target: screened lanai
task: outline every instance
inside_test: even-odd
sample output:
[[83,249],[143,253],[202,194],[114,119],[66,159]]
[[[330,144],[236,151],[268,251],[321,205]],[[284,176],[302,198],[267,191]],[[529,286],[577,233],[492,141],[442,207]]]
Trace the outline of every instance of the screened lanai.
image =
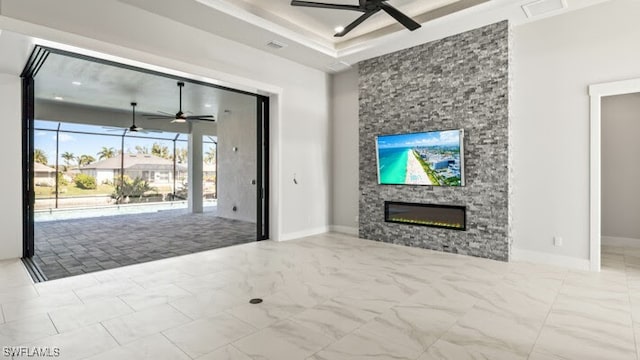
[[258,147],[259,102],[257,95],[229,90],[218,86],[90,58],[53,50],[45,59],[34,78],[34,114],[26,130],[31,133],[32,156],[28,175],[33,195],[28,207],[32,228],[32,256],[25,256],[39,280],[54,279],[243,243],[265,238],[258,216],[262,190],[258,157],[264,155]]

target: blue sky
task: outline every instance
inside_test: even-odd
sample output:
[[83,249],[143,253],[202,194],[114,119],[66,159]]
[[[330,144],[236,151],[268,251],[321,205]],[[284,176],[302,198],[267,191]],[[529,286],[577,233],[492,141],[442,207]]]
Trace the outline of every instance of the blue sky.
[[459,130],[450,130],[446,131],[440,131],[394,135],[378,136],[378,148],[401,148],[421,146],[459,145]]
[[[118,152],[121,147],[121,136],[111,136],[91,135],[68,133],[60,132],[59,151],[59,164],[66,164],[60,155],[65,152],[72,152],[76,157],[82,155],[90,155],[97,159],[97,153],[101,150],[103,146],[112,147]],[[34,147],[44,151],[50,165],[55,164],[56,138],[56,131],[51,131],[37,130],[40,129],[56,129],[59,122],[41,121],[36,120],[34,134]],[[140,134],[140,135],[167,139],[168,140],[145,139],[130,137],[125,137],[125,151],[135,153],[135,145],[145,146],[149,148],[156,142],[168,147],[170,152],[174,151],[172,139],[177,135],[174,133],[155,133]],[[61,130],[91,132],[95,132],[112,135],[122,134],[122,130],[110,131],[100,126],[65,123],[61,123]],[[187,142],[185,141],[179,141],[176,148],[187,148]],[[182,134],[180,138],[186,140],[188,135]],[[206,150],[212,144],[204,144]]]

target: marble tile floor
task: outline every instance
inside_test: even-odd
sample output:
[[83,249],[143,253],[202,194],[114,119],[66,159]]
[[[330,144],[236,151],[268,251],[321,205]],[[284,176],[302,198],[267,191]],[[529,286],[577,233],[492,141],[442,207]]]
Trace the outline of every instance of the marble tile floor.
[[255,241],[257,229],[255,223],[218,217],[216,207],[206,207],[204,213],[192,214],[185,209],[165,210],[158,212],[39,222],[35,222],[35,255],[33,259],[50,281],[56,279],[156,260]]
[[[559,360],[564,359],[639,359],[637,342],[640,338],[640,248],[603,247],[603,272],[593,273],[525,263],[506,263],[370,241],[332,233],[286,242],[261,241],[41,283],[34,285],[19,261],[0,261],[0,346],[59,347],[62,359],[137,359],[259,360],[501,359]],[[247,302],[255,296],[265,300],[257,306]]]

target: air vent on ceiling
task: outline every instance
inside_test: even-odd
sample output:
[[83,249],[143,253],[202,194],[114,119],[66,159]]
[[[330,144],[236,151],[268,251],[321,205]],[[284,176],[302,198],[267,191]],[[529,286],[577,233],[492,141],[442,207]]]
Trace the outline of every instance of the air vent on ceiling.
[[274,40],[271,41],[267,43],[268,48],[269,47],[277,50],[287,47],[287,44]]
[[329,69],[335,72],[339,72],[347,69],[351,67],[352,66],[348,63],[343,61],[338,61],[340,62],[331,63],[333,64],[328,65],[328,69]]
[[522,6],[522,8],[528,18],[532,18],[558,11],[562,10],[567,8],[566,0],[538,0]]

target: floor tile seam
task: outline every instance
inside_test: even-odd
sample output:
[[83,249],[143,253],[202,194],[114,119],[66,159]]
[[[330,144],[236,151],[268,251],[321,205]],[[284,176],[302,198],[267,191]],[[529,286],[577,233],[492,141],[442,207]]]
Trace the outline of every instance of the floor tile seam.
[[635,350],[636,355],[636,359],[640,359],[640,357],[637,337],[635,333],[640,331],[640,327],[639,329],[635,324],[636,324],[635,321],[632,325],[634,339],[634,343],[636,351]]
[[531,355],[538,344],[542,332],[547,325],[550,316],[553,311],[554,306],[557,302],[561,292],[562,287],[564,286],[566,281],[566,276],[562,281],[562,282],[555,295],[554,300],[549,308],[549,309],[545,318],[541,325],[535,340],[527,357],[527,360]]
[[[259,328],[248,322],[244,320],[239,318],[229,311],[231,308],[227,308],[227,309],[221,311],[211,316],[209,316],[203,319],[207,319],[222,313],[226,314],[232,317],[236,320],[241,322],[242,323],[247,325],[255,330],[252,334],[256,333],[273,325],[281,321],[286,321],[290,319],[291,318],[284,319],[277,321],[273,324],[265,327],[263,328]],[[246,337],[247,336],[242,336],[242,338]],[[238,340],[234,340],[233,342],[237,341]]]
[[631,323],[633,332],[633,336],[635,349],[636,360],[640,360],[640,348],[638,342],[637,336],[636,335],[636,331],[640,331],[640,329],[637,329],[636,323],[633,318],[633,305],[631,293],[631,289],[629,286],[629,280],[628,272],[625,265],[625,279],[626,279],[625,283],[627,287],[627,293],[629,301],[629,314],[631,319]]
[[[232,346],[242,353],[246,355],[250,358],[252,357],[241,351],[236,347],[232,344],[242,340],[246,338],[254,335],[272,326],[268,326],[263,328],[258,328],[233,315],[225,310],[217,313],[211,316],[204,318],[199,319],[194,321],[206,319],[219,315],[223,313],[232,317],[236,320],[241,322],[247,325],[253,329],[253,331],[249,333],[236,338],[216,348],[211,350],[209,353],[220,349],[226,346]],[[166,337],[164,333],[162,334]]]
[[418,359],[429,351],[430,348],[444,337],[454,326],[458,325],[459,321],[476,306],[474,305],[480,300],[476,300],[476,301],[473,306],[469,307],[469,309],[461,315],[444,331],[437,337],[433,343],[426,348],[416,359]]
[[[360,329],[364,326],[375,319],[375,318],[367,322],[350,333],[349,335],[353,333],[357,330],[361,330],[363,332],[371,334],[377,336],[383,336],[376,333],[372,331],[365,329]],[[405,347],[404,345],[399,343],[392,339],[385,340],[396,345],[400,347]],[[413,360],[417,359],[427,350],[420,352]]]
[[[159,332],[160,336],[161,336],[164,338],[171,344],[181,352],[187,356],[187,358],[192,359],[196,359],[184,351],[180,346],[173,341],[163,332],[167,330],[164,330]],[[154,335],[150,335],[148,336],[152,336]]]
[[[92,322],[70,330],[59,332],[61,334],[66,333],[87,327],[95,325],[100,324],[104,327],[105,327],[103,323],[107,321],[113,320],[125,316],[129,316],[135,312],[135,309],[133,312],[124,314],[114,315],[108,317],[108,318],[97,321]],[[52,317],[51,321],[54,323],[54,327],[55,326],[55,322]],[[57,330],[57,325],[56,328]]]
[[[178,288],[185,291],[191,294],[191,296],[196,296],[200,294],[202,292],[196,292],[192,290],[190,290],[182,286],[178,283],[170,283]],[[214,290],[218,290],[218,288],[216,289],[211,289]],[[219,290],[222,291],[224,290]]]
[[[125,346],[130,344],[141,339],[145,338],[154,334],[161,333],[189,324],[194,321],[190,321],[185,323],[181,323],[168,327],[150,334],[145,335],[126,342],[122,343],[116,340],[121,346]],[[127,317],[133,314],[124,314],[119,316],[106,320],[101,321],[100,324],[108,330],[108,329],[104,322],[115,320]],[[167,304],[159,304],[152,307],[159,307]],[[192,319],[185,315],[188,320]],[[181,312],[180,315],[184,315]],[[135,313],[140,313],[139,311]],[[112,335],[112,337],[116,337]],[[144,311],[148,309],[143,310]]]
[[[382,313],[367,321],[364,322],[347,333],[338,339],[336,339],[328,335],[324,335],[329,338],[335,341],[333,341],[323,347],[319,350],[308,356],[308,358],[313,356],[324,350],[330,346],[340,341],[346,337],[354,333],[372,321],[379,317],[385,313]],[[365,329],[361,330],[365,332],[376,336],[380,336],[377,334],[372,332]],[[293,320],[301,326],[313,331],[316,331],[309,328],[303,324],[294,320]],[[391,340],[386,340],[396,345],[403,347],[403,345]],[[392,306],[388,309],[390,309],[394,306]]]
[[[449,326],[447,330],[441,333],[437,338],[421,355],[421,356],[427,352],[428,352],[429,348],[439,341],[446,335],[451,331],[451,329],[457,325],[463,326],[461,322],[464,317],[471,312],[475,310],[478,310],[477,305],[482,301],[489,301],[485,298],[476,298],[472,305],[468,307],[468,309],[461,314],[451,326]],[[550,313],[554,303],[556,299],[554,297],[554,302],[550,305],[544,320],[540,326],[540,328],[536,337],[536,342],[547,318]],[[489,286],[489,290],[492,290],[499,285],[497,283],[490,287]],[[529,356],[535,346],[535,342],[534,342],[527,356]],[[557,298],[559,291],[556,291],[556,297]]]
[[60,330],[58,328],[52,318],[49,311],[46,314],[49,320],[53,326],[56,331],[57,334],[61,334]]
[[252,357],[248,354],[244,352],[232,343],[228,343],[228,344],[218,348],[217,349],[212,351],[212,352],[217,350],[220,349],[225,346],[229,346],[233,348],[237,351],[246,356],[247,358],[252,359]]
[[[322,335],[332,340],[332,341],[327,344],[320,349],[313,353],[307,356],[306,359],[308,359],[319,353],[323,351],[332,345],[340,341],[347,336],[354,332],[355,330],[352,331],[344,335],[340,338],[336,339],[326,334],[322,333]],[[316,331],[312,329],[311,329],[305,325],[300,322],[299,322],[294,319],[293,321],[297,323],[300,326],[312,331]],[[364,325],[364,324],[359,327],[357,328],[359,328]]]
[[[114,340],[117,345],[118,343],[118,347],[122,347],[123,345],[118,340],[111,332],[103,322],[104,321],[102,321],[98,323],[107,333]],[[109,351],[113,349],[110,349],[106,351]],[[108,320],[103,320],[106,321]]]
[[[165,303],[177,311],[181,314],[190,319],[193,321],[197,321],[199,320],[208,318],[209,317],[202,318],[194,318],[185,313],[178,308],[170,302]],[[213,315],[212,316],[214,316],[222,312],[222,311],[218,312],[217,312]]]
[[[236,346],[234,346],[234,343],[241,341],[245,338],[256,334],[258,332],[253,332],[255,333],[248,334],[217,347],[213,349],[205,354],[198,356],[200,357],[204,356],[219,350],[228,346],[232,347],[249,358],[249,359],[253,359],[253,357],[240,349]],[[263,330],[264,329],[259,329],[259,331]],[[194,359],[196,358],[191,358]]]
[[81,303],[85,305],[87,304],[84,299],[83,299],[78,295],[76,291],[80,289],[71,289],[71,291]]
[[[28,341],[24,341],[14,345],[21,345],[23,346],[29,344],[35,343],[41,341],[42,341],[51,337],[60,335],[60,334],[56,332],[56,334],[47,335],[43,335],[36,338],[32,339]],[[19,320],[14,320],[14,322],[21,321]],[[54,328],[55,330],[55,325]]]

